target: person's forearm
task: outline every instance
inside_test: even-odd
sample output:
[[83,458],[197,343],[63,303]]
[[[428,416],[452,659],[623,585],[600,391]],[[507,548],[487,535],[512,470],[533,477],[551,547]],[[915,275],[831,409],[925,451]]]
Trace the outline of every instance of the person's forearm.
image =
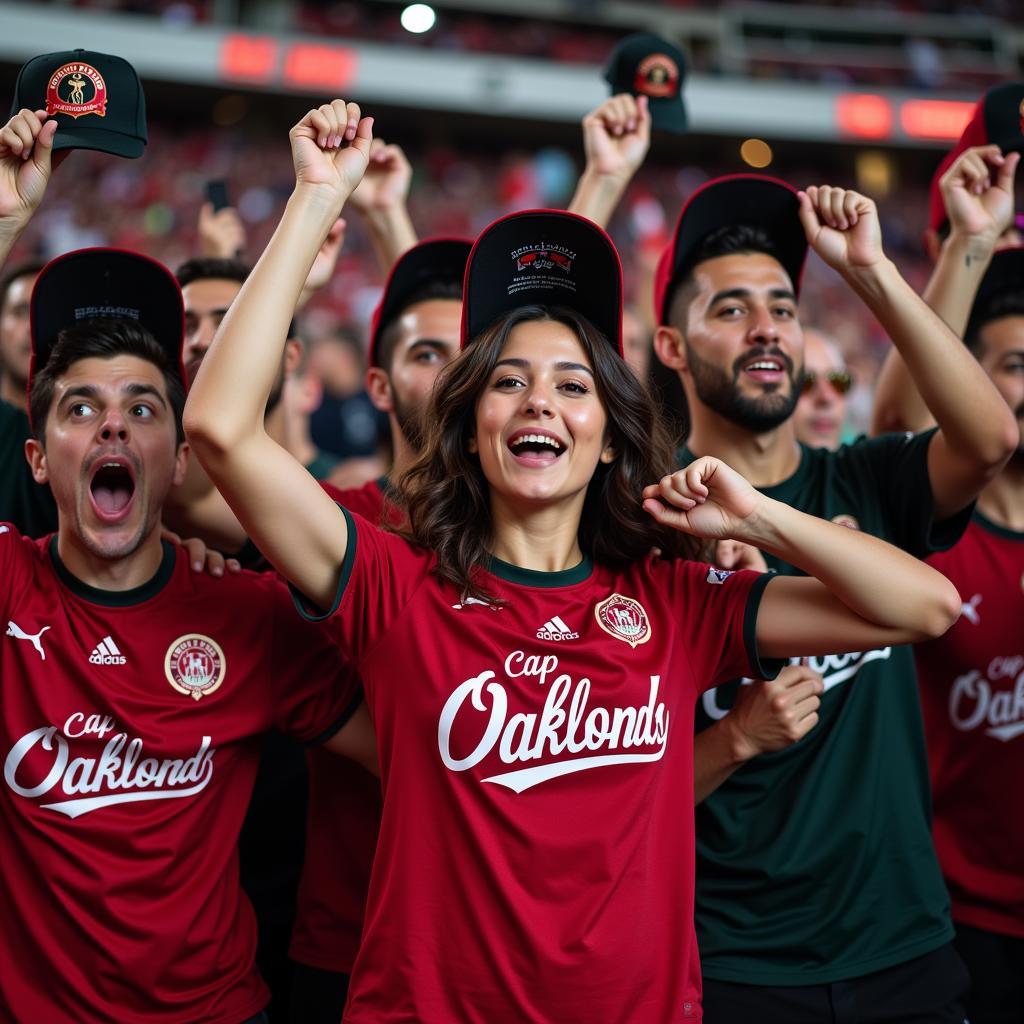
[[922,297],[927,304],[949,327],[958,338],[964,335],[973,301],[982,279],[990,264],[994,249],[989,241],[953,233],[943,245],[939,257]]
[[[976,291],[991,261],[992,247],[988,240],[953,234],[943,246],[937,263],[922,296],[927,305],[943,320],[954,334],[963,336]],[[899,350],[894,349],[889,352],[877,379],[871,430],[872,435],[907,430],[919,432],[935,425],[935,419],[924,400]]]
[[568,211],[586,217],[603,228],[607,227],[630,181],[616,176],[600,174],[587,168],[581,177],[572,200],[568,207]]
[[820,581],[836,598],[857,615],[880,626],[927,635],[941,634],[955,619],[961,606],[958,593],[947,579],[925,563],[878,538],[825,521],[763,496],[755,513],[744,522],[743,535],[736,537],[797,567]]
[[16,225],[6,224],[0,225],[0,268],[2,268],[24,229],[25,224]]
[[869,269],[846,273],[846,279],[880,322],[897,348],[926,405],[942,431],[948,445],[963,456],[987,466],[1000,466],[1009,453],[1006,448],[1012,416],[989,378],[953,331],[913,290],[890,260],[884,260]]
[[283,216],[269,244],[228,311],[191,389],[186,409],[186,429],[194,446],[225,451],[247,436],[263,430],[266,402],[279,372],[290,319],[312,263],[338,213],[335,202],[312,190],[304,192],[297,189],[289,199]]
[[387,275],[400,256],[417,244],[418,238],[407,209],[404,203],[400,205],[364,212],[364,219],[376,257],[383,273]]
[[695,735],[694,741],[694,792],[695,804],[699,804],[718,788],[749,759],[738,741],[729,715]]

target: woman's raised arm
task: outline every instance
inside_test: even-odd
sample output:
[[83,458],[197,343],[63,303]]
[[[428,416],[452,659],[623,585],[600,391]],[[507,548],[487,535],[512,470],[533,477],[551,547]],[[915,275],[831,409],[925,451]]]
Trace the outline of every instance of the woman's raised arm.
[[280,369],[289,322],[316,254],[366,167],[372,138],[372,118],[362,117],[358,105],[336,100],[308,112],[289,134],[297,184],[272,239],[226,315],[190,391],[184,418],[186,434],[202,465],[234,511],[244,529],[276,568],[316,603],[328,608],[333,600],[347,546],[346,519],[303,467],[264,431],[265,405]]
[[766,587],[759,611],[756,632],[759,651],[767,658],[830,654],[929,639],[944,633],[959,616],[960,598],[953,584],[930,566],[882,540],[806,514],[763,495],[721,461],[706,456],[644,490],[644,506],[658,521],[696,536],[713,539],[729,537],[757,547],[807,572],[811,578],[779,577]]

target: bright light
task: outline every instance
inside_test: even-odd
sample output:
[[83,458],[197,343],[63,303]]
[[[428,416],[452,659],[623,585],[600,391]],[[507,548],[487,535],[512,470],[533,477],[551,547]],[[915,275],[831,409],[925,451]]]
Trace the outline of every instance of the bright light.
[[436,17],[433,8],[427,4],[417,3],[410,5],[403,10],[400,19],[402,27],[411,33],[420,34],[427,32],[435,25]]
[[896,184],[896,170],[893,160],[884,152],[869,150],[858,153],[855,158],[855,171],[859,190],[873,197],[884,198],[890,194]]
[[761,139],[752,138],[746,140],[740,147],[740,156],[749,166],[760,169],[769,166],[773,158],[773,154],[769,145]]
[[835,114],[837,126],[842,134],[879,139],[890,137],[893,129],[893,111],[889,100],[881,96],[871,94],[843,93],[836,98]]

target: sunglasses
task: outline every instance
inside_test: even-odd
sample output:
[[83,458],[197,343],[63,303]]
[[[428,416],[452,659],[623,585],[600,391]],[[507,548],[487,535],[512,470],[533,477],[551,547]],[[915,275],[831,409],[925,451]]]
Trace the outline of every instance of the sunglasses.
[[[821,376],[839,396],[843,396],[849,392],[853,383],[852,375],[847,371],[831,371]],[[813,391],[820,375],[810,370],[805,370],[802,391],[805,395]]]

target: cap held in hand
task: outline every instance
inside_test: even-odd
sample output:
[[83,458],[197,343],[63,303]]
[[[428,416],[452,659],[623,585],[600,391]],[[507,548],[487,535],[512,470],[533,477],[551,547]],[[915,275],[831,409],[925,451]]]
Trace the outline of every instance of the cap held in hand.
[[1001,84],[988,90],[977,103],[972,116],[955,146],[942,160],[933,176],[930,189],[929,214],[929,227],[936,232],[942,230],[948,220],[940,184],[941,178],[957,158],[967,149],[991,144],[998,145],[1004,156],[1011,152],[1024,152],[1024,81]]
[[45,110],[58,124],[53,150],[90,149],[130,158],[142,156],[147,140],[145,102],[141,83],[133,67],[121,57],[78,49],[41,55],[31,59],[21,68],[16,82],[12,116],[22,109]]
[[641,33],[632,35],[621,41],[611,54],[604,76],[611,87],[611,94],[627,93],[648,98],[653,128],[680,133],[686,132],[688,126],[686,109],[681,95],[686,73],[686,60],[681,50],[669,42],[653,34]]

